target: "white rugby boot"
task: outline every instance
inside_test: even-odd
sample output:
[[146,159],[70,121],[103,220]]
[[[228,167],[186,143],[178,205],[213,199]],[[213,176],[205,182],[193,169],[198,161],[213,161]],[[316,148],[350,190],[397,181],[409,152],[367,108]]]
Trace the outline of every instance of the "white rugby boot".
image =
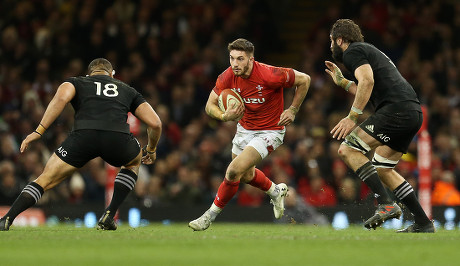
[[210,210],[207,210],[203,215],[196,219],[190,222],[188,226],[194,230],[195,231],[203,231],[207,229],[210,225],[212,223],[211,220]]
[[281,184],[277,184],[275,189],[279,190],[279,192],[277,196],[271,199],[270,203],[273,204],[273,209],[274,215],[276,219],[280,219],[283,216],[284,212],[284,200],[286,196],[288,191],[288,186],[284,183],[279,183]]

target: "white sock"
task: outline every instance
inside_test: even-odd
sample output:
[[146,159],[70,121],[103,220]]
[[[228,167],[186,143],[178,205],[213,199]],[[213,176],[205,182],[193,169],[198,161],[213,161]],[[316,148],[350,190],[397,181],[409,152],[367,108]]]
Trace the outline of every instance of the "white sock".
[[267,192],[266,193],[272,198],[274,198],[278,196],[280,192],[280,191],[277,185],[273,182],[272,182],[271,186]]
[[222,211],[222,208],[219,207],[213,203],[209,209],[212,222],[213,221],[214,221],[219,213]]

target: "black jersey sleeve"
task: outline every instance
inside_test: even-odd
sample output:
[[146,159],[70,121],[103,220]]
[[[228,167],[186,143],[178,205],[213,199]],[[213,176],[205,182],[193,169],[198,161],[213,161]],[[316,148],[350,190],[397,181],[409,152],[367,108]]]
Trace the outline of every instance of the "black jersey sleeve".
[[345,52],[343,56],[343,61],[346,68],[354,75],[355,70],[362,65],[366,64],[370,64],[366,56],[366,54],[360,47],[352,46],[354,47],[349,47]]
[[146,101],[142,95],[139,92],[135,91],[135,97],[133,99],[132,103],[130,107],[130,111],[133,115],[135,112],[135,111],[139,105],[145,102],[147,102]]
[[76,78],[74,77],[68,77],[70,78],[66,78],[63,82],[64,84],[64,82],[68,82],[74,85],[75,87]]

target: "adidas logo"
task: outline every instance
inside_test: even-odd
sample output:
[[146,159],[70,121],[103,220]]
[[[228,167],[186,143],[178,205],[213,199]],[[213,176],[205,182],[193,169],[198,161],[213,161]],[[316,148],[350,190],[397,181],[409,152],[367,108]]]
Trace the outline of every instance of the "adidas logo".
[[366,128],[368,130],[372,133],[374,133],[374,125],[367,125]]

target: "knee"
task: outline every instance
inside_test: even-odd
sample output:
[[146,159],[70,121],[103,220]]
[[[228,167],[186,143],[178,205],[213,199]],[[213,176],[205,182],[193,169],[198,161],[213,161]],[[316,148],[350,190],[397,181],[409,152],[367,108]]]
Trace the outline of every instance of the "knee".
[[350,149],[347,147],[343,145],[341,145],[338,150],[338,155],[341,159],[345,161],[349,154]]
[[239,181],[242,177],[244,172],[239,169],[238,167],[231,164],[230,164],[228,168],[227,169],[226,174],[226,178],[230,181],[234,182]]

